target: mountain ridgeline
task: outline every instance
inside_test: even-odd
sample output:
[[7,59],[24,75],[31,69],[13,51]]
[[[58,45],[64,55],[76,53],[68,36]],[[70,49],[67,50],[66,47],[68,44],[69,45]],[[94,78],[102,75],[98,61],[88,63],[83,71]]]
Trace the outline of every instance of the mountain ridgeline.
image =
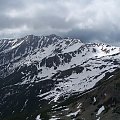
[[113,46],[100,43],[83,43],[80,39],[63,38],[53,34],[48,36],[39,36],[29,35],[22,38],[16,39],[4,39],[0,40],[0,120],[120,120],[120,55],[120,48]]

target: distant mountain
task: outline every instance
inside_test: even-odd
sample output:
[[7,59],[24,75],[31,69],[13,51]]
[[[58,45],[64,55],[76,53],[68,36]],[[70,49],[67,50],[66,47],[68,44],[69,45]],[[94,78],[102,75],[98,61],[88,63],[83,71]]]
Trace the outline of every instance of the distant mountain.
[[0,40],[0,120],[120,120],[120,82],[119,78],[120,68],[120,48],[100,43],[84,43],[78,39],[62,38],[53,34],[48,36],[40,36],[28,35],[23,38],[15,39],[4,39]]

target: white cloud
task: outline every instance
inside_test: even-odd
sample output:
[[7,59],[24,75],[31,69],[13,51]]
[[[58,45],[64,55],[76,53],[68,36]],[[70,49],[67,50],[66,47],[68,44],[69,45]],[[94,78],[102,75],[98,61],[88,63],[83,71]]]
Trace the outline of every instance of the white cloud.
[[35,16],[38,15],[38,12],[43,11],[45,8],[45,6],[41,4],[39,4],[33,3],[32,5],[28,5],[23,9],[18,9],[12,8],[14,9],[8,9],[5,13],[6,16],[13,18],[24,18],[22,17],[27,18],[33,18],[33,20]]
[[0,32],[0,36],[7,36],[5,37],[9,36],[10,38],[11,35],[16,34],[18,37],[20,33],[21,35],[21,33],[30,31],[30,30],[26,25],[22,25],[24,26],[20,26],[19,28],[12,28],[2,29]]

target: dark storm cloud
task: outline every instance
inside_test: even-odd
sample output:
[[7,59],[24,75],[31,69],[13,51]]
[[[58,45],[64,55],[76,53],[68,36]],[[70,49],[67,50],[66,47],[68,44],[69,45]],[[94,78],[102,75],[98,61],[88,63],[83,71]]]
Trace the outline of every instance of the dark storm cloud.
[[80,41],[87,42],[92,42],[90,41],[95,42],[102,42],[110,44],[114,44],[115,45],[120,46],[120,33],[119,31],[107,32],[103,30],[104,31],[99,31],[86,29],[82,30],[78,29],[73,29],[75,30],[72,30],[65,35],[66,37],[68,36],[72,38],[77,38],[82,40]]
[[66,36],[74,37],[82,39],[84,41],[100,41],[110,43],[114,43],[114,44],[119,42],[120,34],[120,25],[119,23],[120,19],[120,15],[119,13],[120,9],[119,4],[120,6],[120,1],[118,0],[1,0],[0,3],[0,38],[7,37],[15,37],[22,36],[28,34],[34,34],[38,35],[45,34],[52,34],[54,33],[59,35]]

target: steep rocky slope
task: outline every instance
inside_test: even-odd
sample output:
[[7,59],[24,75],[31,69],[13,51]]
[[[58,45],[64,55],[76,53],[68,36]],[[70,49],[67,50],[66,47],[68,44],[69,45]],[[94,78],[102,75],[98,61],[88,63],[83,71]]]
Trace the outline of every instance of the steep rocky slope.
[[118,69],[111,73],[112,75],[113,76],[108,78],[107,74],[101,81],[100,81],[91,89],[83,93],[79,93],[70,97],[70,98],[64,101],[64,100],[60,103],[53,107],[49,110],[47,111],[49,116],[54,119],[57,118],[61,120],[69,120],[73,119],[78,120],[119,120],[120,118],[120,79],[120,69]]
[[[119,102],[114,103],[114,96],[117,96],[113,92],[114,88],[112,83],[117,82],[119,87],[119,80],[114,77],[119,75],[120,59],[120,48],[100,43],[89,43],[87,44],[83,43],[78,39],[62,38],[58,36],[54,35],[44,36],[38,36],[30,35],[23,38],[9,40],[5,39],[0,41],[0,116],[1,120],[37,120],[41,119],[52,120],[61,119],[66,120],[73,119],[98,120],[105,119],[104,112],[102,111],[106,111],[105,115],[112,119],[109,115],[115,108],[119,110]],[[117,106],[113,106],[113,110],[110,106],[114,104]],[[119,120],[119,111],[117,115]],[[104,104],[105,101],[109,103]]]

